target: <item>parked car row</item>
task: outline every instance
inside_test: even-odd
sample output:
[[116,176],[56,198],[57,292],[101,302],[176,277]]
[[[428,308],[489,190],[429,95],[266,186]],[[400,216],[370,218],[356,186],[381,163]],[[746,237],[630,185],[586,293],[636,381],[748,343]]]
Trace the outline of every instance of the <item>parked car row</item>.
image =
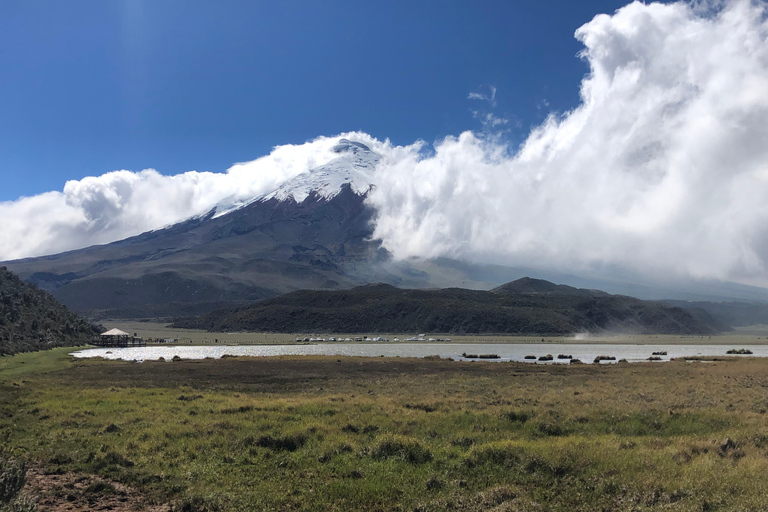
[[391,342],[398,342],[402,341],[409,342],[450,342],[451,338],[427,338],[422,334],[402,340],[396,337],[391,340],[387,338],[379,336],[369,337],[370,336],[354,337],[330,337],[326,338],[322,337],[296,337],[295,341],[298,342]]

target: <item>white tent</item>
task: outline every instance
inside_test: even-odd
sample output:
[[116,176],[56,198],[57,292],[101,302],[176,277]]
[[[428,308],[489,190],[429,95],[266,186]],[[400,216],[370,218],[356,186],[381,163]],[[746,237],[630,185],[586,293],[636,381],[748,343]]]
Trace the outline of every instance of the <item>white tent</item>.
[[123,336],[130,336],[129,334],[123,331],[116,328],[115,328],[100,334],[102,335],[100,336],[116,336],[114,337]]

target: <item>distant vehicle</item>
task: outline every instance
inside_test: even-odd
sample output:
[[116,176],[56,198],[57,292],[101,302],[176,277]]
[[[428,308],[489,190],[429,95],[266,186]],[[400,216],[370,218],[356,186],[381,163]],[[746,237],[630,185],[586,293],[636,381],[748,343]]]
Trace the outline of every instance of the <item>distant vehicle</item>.
[[338,340],[334,337],[330,337],[328,340],[328,341],[333,342],[337,341]]
[[393,342],[399,342],[400,340],[399,338],[395,337],[393,340]]

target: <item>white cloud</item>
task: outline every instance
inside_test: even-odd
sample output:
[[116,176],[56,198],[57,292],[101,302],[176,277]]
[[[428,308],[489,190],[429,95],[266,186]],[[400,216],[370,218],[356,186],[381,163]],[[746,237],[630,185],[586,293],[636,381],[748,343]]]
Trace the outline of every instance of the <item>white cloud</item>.
[[631,268],[648,274],[730,279],[768,285],[768,106],[768,25],[765,20],[765,2],[733,0],[716,9],[709,5],[632,3],[611,16],[600,15],[575,33],[585,46],[582,56],[592,69],[581,85],[582,105],[560,118],[552,116],[532,133],[519,151],[511,151],[492,137],[481,137],[469,132],[436,143],[434,156],[423,158],[414,150],[408,158],[381,167],[378,186],[370,201],[380,211],[375,233],[398,258],[447,256],[478,261],[577,270],[611,267]]
[[476,92],[470,92],[467,99],[476,100],[480,100],[485,101],[489,103],[491,107],[495,107],[497,103],[496,97],[497,89],[495,86],[483,86]]
[[[562,116],[551,116],[518,148],[507,147],[498,136],[468,132],[436,142],[432,151],[424,151],[424,142],[398,148],[362,133],[342,135],[369,144],[383,156],[369,203],[377,209],[375,234],[397,258],[446,256],[473,261],[566,270],[625,269],[648,275],[728,279],[768,286],[768,26],[765,1],[733,0],[722,2],[629,4],[612,15],[599,15],[575,33],[585,47],[582,55],[591,70],[581,83],[581,105]],[[0,259],[45,254],[119,239],[203,213],[220,201],[250,198],[273,189],[300,172],[330,160],[337,137],[322,137],[302,145],[280,146],[266,157],[230,168],[226,174],[197,173],[163,176],[151,170],[136,173],[121,171],[66,184],[64,190],[0,204]],[[495,88],[471,93],[469,98],[495,102]],[[484,120],[500,128],[504,121],[494,116]]]
[[206,212],[219,203],[246,200],[273,190],[289,179],[306,170],[322,164],[338,156],[331,150],[337,140],[344,136],[372,144],[377,148],[385,146],[365,134],[350,133],[334,137],[321,137],[301,145],[287,145],[276,147],[269,155],[250,162],[234,165],[224,173],[189,172],[173,176],[165,176],[151,169],[135,172],[121,170],[66,183],[62,192],[52,192],[8,202],[0,202],[0,214],[4,227],[0,232],[0,260],[43,255],[114,241],[168,225]]
[[472,111],[473,117],[479,120],[485,128],[496,129],[500,126],[508,124],[509,120],[505,118],[498,117],[491,113],[482,113],[478,111]]

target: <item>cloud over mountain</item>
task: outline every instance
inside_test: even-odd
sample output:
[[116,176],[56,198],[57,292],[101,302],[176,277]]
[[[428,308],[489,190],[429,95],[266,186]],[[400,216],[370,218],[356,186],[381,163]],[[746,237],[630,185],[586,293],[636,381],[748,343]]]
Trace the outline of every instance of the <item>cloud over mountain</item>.
[[625,268],[649,274],[729,279],[768,285],[768,26],[765,1],[734,0],[722,2],[630,4],[611,15],[600,15],[577,30],[576,37],[585,45],[581,55],[591,70],[581,83],[581,104],[570,112],[551,116],[533,131],[520,148],[511,148],[499,137],[468,132],[436,142],[427,152],[422,141],[400,148],[360,132],[320,138],[301,145],[278,146],[269,156],[233,167],[223,174],[191,172],[168,177],[151,170],[137,172],[120,171],[68,183],[63,190],[0,204],[0,259],[44,254],[115,240],[201,214],[220,202],[243,200],[270,192],[298,174],[334,159],[332,148],[341,137],[363,142],[382,156],[369,202],[377,211],[375,234],[397,258],[447,256],[474,261],[555,268],[562,270]]
[[[220,203],[231,204],[271,192],[290,179],[307,170],[327,162],[338,156],[332,149],[340,137],[321,137],[301,145],[285,145],[277,147],[268,155],[253,161],[234,165],[224,173],[189,172],[173,176],[165,176],[152,169],[135,172],[121,170],[66,183],[62,192],[51,192],[10,202],[0,202],[0,218],[4,223],[4,229],[0,231],[0,260],[48,254],[114,241],[181,221],[195,215],[201,215]],[[364,134],[344,134],[349,137],[368,142],[375,148],[384,146]]]
[[532,132],[519,151],[469,132],[436,143],[434,156],[422,159],[417,153],[379,169],[380,178],[371,201],[380,211],[375,233],[397,257],[442,255],[501,263],[546,266],[564,269],[612,267],[632,268],[646,273],[682,275],[768,283],[768,29],[765,3],[735,0],[716,10],[703,5],[632,3],[611,16],[601,15],[575,32],[586,47],[582,53],[591,70],[581,84],[582,105],[562,116],[553,116]]

